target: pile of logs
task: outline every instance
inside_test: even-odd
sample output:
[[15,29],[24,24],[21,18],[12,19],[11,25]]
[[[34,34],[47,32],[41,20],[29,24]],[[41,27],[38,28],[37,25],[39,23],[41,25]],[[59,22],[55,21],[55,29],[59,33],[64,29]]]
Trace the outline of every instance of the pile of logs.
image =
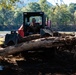
[[44,36],[46,37],[42,36],[44,37],[40,36],[40,34],[33,34],[35,35],[30,35],[26,37],[22,38],[24,39],[19,40],[19,43],[13,46],[9,46],[5,48],[1,48],[0,51],[0,56],[5,56],[17,53],[18,52],[26,51],[31,50],[35,50],[36,52],[36,49],[41,48],[48,48],[57,47],[55,48],[65,47],[71,49],[70,47],[72,47],[76,45],[76,37],[69,35],[71,36],[65,35],[62,34],[62,35],[58,37]]
[[[23,38],[19,40],[18,44],[12,46],[8,46],[4,48],[0,48],[0,62],[4,67],[5,68],[9,71],[10,71],[10,68],[15,70],[18,71],[19,75],[21,71],[22,73],[25,72],[30,73],[28,72],[32,73],[32,72],[29,71],[32,70],[30,71],[34,70],[33,72],[36,70],[37,70],[37,72],[41,71],[42,69],[42,72],[45,72],[49,70],[50,73],[51,73],[50,71],[55,71],[56,69],[56,72],[60,72],[60,71],[64,73],[65,71],[69,73],[70,74],[69,72],[73,72],[74,70],[76,73],[76,37],[74,35],[62,34],[60,35],[62,36],[54,36],[56,37],[52,36],[53,37],[49,36],[42,36],[39,34],[33,34],[35,35],[30,35]],[[21,53],[25,56],[22,57],[21,55],[21,57],[13,56],[17,53]],[[27,60],[32,59],[32,62],[31,62]],[[49,61],[50,63],[50,64],[48,63]],[[12,70],[11,74],[13,72]],[[11,68],[10,66],[11,63]],[[7,72],[2,72],[5,73]],[[12,64],[13,62],[13,66]],[[14,75],[13,73],[12,75]],[[37,53],[38,52],[40,53]]]

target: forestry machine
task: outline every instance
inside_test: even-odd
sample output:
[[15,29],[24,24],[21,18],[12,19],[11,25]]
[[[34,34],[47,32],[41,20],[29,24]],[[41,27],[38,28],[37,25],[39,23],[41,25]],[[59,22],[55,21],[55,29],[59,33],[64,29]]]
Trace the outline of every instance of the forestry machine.
[[[22,34],[17,32],[18,31],[11,31],[11,33],[10,34],[6,34],[5,37],[4,46],[7,46],[14,45],[18,44],[18,41],[23,38],[29,35],[36,34],[40,34],[42,36],[48,35],[53,36],[58,36],[57,32],[52,31],[50,26],[48,26],[48,21],[45,20],[47,20],[45,16],[44,12],[23,12],[23,29],[24,35],[22,38],[20,34]],[[32,20],[32,18],[35,18],[36,20],[36,24],[35,29],[33,29],[31,30],[30,24]],[[34,27],[33,26],[33,28],[34,28]]]

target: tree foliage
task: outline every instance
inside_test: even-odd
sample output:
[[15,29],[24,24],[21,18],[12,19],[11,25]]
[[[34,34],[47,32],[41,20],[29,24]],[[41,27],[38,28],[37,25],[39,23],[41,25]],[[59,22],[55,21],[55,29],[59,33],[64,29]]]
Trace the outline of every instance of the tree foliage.
[[68,8],[71,13],[74,13],[76,9],[76,3],[71,3]]
[[68,6],[65,4],[58,5],[58,4],[54,6],[50,6],[48,5],[46,0],[39,0],[38,4],[37,2],[32,2],[25,6],[21,8],[14,8],[14,7],[16,3],[17,2],[20,0],[0,0],[0,10],[1,8],[0,13],[0,30],[7,29],[7,30],[10,29],[8,30],[13,29],[18,29],[21,24],[23,23],[23,12],[38,12],[43,11],[46,15],[51,21],[52,25],[52,29],[53,28],[57,30],[76,30],[76,3],[72,3]]
[[17,1],[18,2],[20,0],[0,0],[0,9],[4,8],[9,9],[13,9]]
[[46,16],[50,15],[49,14],[48,15],[50,7],[47,3],[47,0],[39,0],[39,2],[38,2],[40,5],[42,11],[45,12]]
[[26,9],[28,12],[37,12],[41,11],[40,5],[36,2],[33,2],[29,3]]

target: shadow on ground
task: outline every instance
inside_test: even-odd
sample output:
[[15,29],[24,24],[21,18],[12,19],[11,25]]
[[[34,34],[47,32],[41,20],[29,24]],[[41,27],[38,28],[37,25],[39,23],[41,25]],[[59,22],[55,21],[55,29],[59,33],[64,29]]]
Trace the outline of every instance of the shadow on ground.
[[5,67],[2,68],[4,69],[0,71],[0,75],[76,75],[76,60],[74,58],[74,54],[72,53],[67,52],[63,51],[64,52],[59,52],[55,53],[55,49],[51,49],[51,53],[50,50],[49,48],[47,52],[46,51],[42,52],[33,52],[29,53],[31,52],[26,53],[28,52],[23,52],[22,54],[25,58],[27,60],[17,61],[17,65],[15,65],[11,63],[9,63],[5,61],[1,61],[1,65]]

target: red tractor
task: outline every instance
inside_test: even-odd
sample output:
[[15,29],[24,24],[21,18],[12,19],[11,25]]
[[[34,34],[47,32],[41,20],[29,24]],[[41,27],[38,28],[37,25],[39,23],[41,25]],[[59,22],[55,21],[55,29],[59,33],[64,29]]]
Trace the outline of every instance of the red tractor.
[[[11,34],[6,34],[6,36],[5,36],[5,41],[4,44],[5,46],[14,45],[17,44],[19,39],[22,39],[24,37],[29,35],[32,35],[32,34],[40,34],[41,36],[44,36],[44,35],[50,35],[50,36],[53,36],[53,33],[52,30],[51,30],[50,25],[48,26],[48,21],[46,21],[46,18],[44,12],[23,12],[23,23],[22,26],[18,29],[18,33],[16,33],[16,31],[11,31]],[[33,26],[31,24],[32,23],[32,19],[35,19],[35,25]],[[50,23],[49,24],[50,24]]]

